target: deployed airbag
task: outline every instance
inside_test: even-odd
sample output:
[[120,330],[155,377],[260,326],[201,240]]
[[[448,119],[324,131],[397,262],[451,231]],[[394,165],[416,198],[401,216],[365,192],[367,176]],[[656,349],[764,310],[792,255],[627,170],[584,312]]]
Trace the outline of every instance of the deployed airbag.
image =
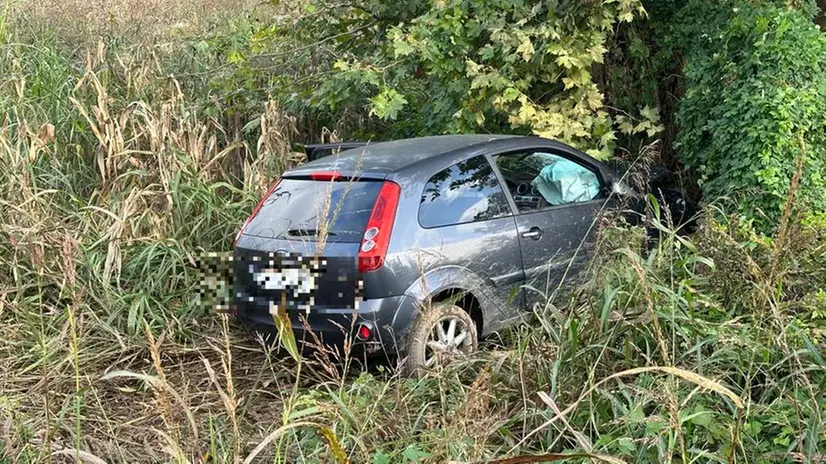
[[592,200],[599,194],[600,188],[599,182],[595,174],[589,170],[573,162],[554,155],[546,155],[555,159],[544,167],[532,183],[548,203],[555,206],[573,203],[586,202]]

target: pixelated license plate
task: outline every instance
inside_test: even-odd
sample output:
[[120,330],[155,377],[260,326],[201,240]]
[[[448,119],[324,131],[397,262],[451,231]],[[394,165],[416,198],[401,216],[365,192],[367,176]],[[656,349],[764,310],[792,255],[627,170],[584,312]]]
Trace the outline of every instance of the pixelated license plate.
[[271,291],[282,291],[286,292],[294,297],[298,297],[311,295],[316,286],[316,274],[307,268],[283,268],[281,269],[264,269],[257,271],[251,269],[253,280],[261,289]]

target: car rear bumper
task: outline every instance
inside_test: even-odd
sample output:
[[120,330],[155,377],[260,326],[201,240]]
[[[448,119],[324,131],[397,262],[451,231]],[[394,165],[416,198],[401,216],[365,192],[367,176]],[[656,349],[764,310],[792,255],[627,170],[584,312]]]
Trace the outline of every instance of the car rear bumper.
[[[375,355],[395,355],[403,351],[408,330],[418,308],[414,299],[408,296],[397,296],[383,299],[370,299],[360,302],[358,309],[312,309],[308,312],[302,311],[289,311],[290,320],[296,340],[302,348],[316,349],[321,347],[342,353],[348,344],[352,353]],[[238,295],[233,304],[233,311],[241,323],[264,335],[272,336],[276,331],[275,321],[270,311],[270,302],[256,297],[251,301],[243,293]],[[360,325],[366,325],[371,329],[372,335],[368,341],[359,340],[356,334]]]

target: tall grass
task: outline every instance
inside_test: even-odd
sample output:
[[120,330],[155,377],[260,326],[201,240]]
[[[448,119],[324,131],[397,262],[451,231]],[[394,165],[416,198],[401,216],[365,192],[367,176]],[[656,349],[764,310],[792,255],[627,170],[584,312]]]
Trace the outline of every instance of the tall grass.
[[[233,380],[257,386],[276,377],[263,375],[263,368],[287,377],[289,373],[258,359],[247,365],[250,354],[229,341],[238,334],[221,331],[221,324],[195,298],[202,286],[195,264],[203,250],[227,250],[239,222],[278,172],[295,161],[287,137],[296,129],[274,102],[264,102],[249,118],[260,122],[257,146],[236,136],[225,120],[201,113],[208,100],[201,94],[194,98],[183,93],[193,81],[182,84],[163,69],[162,44],[141,42],[125,47],[113,39],[76,51],[59,42],[59,37],[25,29],[19,17],[14,29],[4,29],[0,75],[0,165],[0,237],[0,315],[3,424],[2,453],[10,461],[47,461],[53,456],[97,456],[128,462],[163,459],[190,460],[203,455],[199,432],[203,421],[210,423],[210,436],[219,442],[212,450],[240,455],[240,424],[219,412],[236,403]],[[205,366],[222,365],[227,386],[219,388],[218,374],[203,378]],[[227,349],[215,353],[207,347],[219,340]],[[181,41],[176,52],[186,58],[187,44]],[[188,418],[186,428],[178,421],[181,414]],[[192,413],[195,407],[204,409],[204,415]],[[143,396],[147,386],[155,395]]]
[[[711,208],[691,238],[678,233],[654,205],[649,223],[659,236],[651,247],[644,229],[620,226],[610,217],[600,229],[597,254],[583,284],[570,295],[556,296],[528,324],[512,329],[477,355],[420,379],[405,379],[384,364],[365,371],[350,363],[295,361],[233,327],[227,318],[204,309],[196,297],[203,287],[197,265],[201,253],[228,250],[236,228],[274,177],[302,159],[290,147],[302,128],[273,101],[261,100],[226,113],[203,76],[224,65],[219,56],[197,54],[198,37],[161,34],[130,43],[109,22],[102,41],[62,40],[63,29],[30,21],[37,11],[11,13],[6,3],[0,25],[0,317],[0,462],[478,462],[510,457],[515,462],[817,462],[825,460],[823,320],[826,309],[826,220],[814,216],[802,221],[791,199],[783,233],[775,239],[755,235],[744,221]],[[214,37],[240,29],[219,21],[228,30],[203,32]]]

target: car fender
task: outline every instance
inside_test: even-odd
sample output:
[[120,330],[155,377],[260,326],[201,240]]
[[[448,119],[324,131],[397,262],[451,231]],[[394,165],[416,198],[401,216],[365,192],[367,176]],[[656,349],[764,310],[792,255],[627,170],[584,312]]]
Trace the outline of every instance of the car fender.
[[445,290],[454,289],[469,293],[478,301],[483,319],[484,334],[499,330],[512,320],[524,316],[515,302],[511,302],[508,295],[500,296],[490,281],[465,267],[456,265],[448,265],[439,267],[428,271],[409,286],[405,293],[406,299],[416,303],[411,320],[415,317],[430,300],[434,296]]

